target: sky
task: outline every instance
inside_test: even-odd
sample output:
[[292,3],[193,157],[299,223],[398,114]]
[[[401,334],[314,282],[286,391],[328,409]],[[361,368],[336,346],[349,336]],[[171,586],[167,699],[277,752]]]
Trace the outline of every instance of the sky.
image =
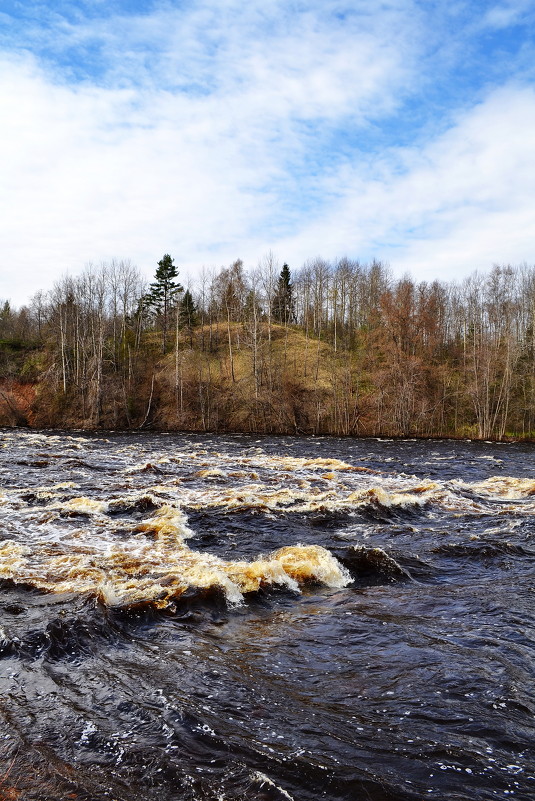
[[63,276],[112,259],[129,259],[150,280],[164,253],[172,254],[182,281],[193,280],[202,268],[218,268],[240,258],[252,268],[270,251],[296,271],[309,258],[387,261],[396,277],[409,273],[416,281],[459,280],[476,270],[487,271],[495,264],[535,263],[535,1],[527,0],[169,0],[1,0],[0,11],[0,296],[19,306]]

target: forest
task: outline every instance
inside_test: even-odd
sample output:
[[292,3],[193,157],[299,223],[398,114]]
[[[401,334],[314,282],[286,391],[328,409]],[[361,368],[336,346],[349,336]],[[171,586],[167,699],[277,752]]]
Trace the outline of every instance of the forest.
[[0,424],[46,428],[133,429],[379,436],[456,437],[500,440],[535,437],[535,266],[494,265],[487,273],[475,273],[461,281],[416,282],[408,275],[395,279],[388,266],[378,261],[366,263],[346,258],[331,262],[315,257],[295,271],[268,252],[254,268],[246,269],[240,259],[221,269],[204,269],[192,285],[182,288],[175,260],[167,253],[157,264],[153,282],[148,284],[136,267],[126,260],[87,266],[82,275],[62,277],[49,292],[37,291],[25,306],[15,310],[7,300],[0,305]]

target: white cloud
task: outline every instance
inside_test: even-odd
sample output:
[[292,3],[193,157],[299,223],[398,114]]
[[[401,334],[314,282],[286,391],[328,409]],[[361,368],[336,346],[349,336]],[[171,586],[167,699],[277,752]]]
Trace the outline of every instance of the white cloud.
[[[486,100],[459,118],[451,129],[423,148],[391,151],[382,163],[378,162],[375,180],[360,175],[358,166],[332,179],[342,187],[341,196],[327,217],[313,223],[295,237],[286,241],[284,251],[296,259],[315,253],[342,255],[346,253],[367,258],[375,256],[389,261],[398,275],[408,271],[418,279],[455,278],[477,269],[488,269],[492,263],[535,261],[535,188],[530,178],[535,172],[535,91],[530,88],[510,86],[493,91]],[[302,254],[302,242],[307,244],[307,254]]]
[[353,3],[349,14],[341,3],[313,0],[300,8],[277,1],[249,2],[203,0],[186,10],[163,4],[152,14],[77,21],[56,20],[47,45],[55,57],[40,52],[43,28],[28,29],[26,39],[0,57],[0,105],[4,113],[0,134],[0,272],[0,294],[22,304],[36,289],[47,288],[64,272],[109,258],[130,258],[150,277],[163,252],[170,252],[184,275],[206,265],[227,263],[238,256],[253,264],[271,247],[294,267],[313,255],[387,258],[395,268],[428,278],[489,266],[492,261],[532,261],[534,195],[527,176],[533,174],[535,105],[533,90],[512,84],[489,92],[485,101],[459,115],[446,132],[417,147],[380,147],[372,141],[374,125],[380,136],[383,122],[406,124],[406,117],[396,115],[408,95],[422,104],[421,88],[430,76],[418,76],[418,67],[432,68],[429,42],[438,43],[440,32],[425,27],[420,8],[410,0],[390,0],[373,7],[364,0]]
[[[238,240],[242,231],[254,223],[258,212],[245,206],[243,187],[253,183],[252,167],[242,161],[232,138],[214,130],[218,120],[200,118],[194,107],[185,109],[166,96],[159,97],[158,123],[149,127],[131,125],[133,99],[130,91],[84,90],[49,86],[40,75],[27,70],[12,77],[0,100],[7,113],[1,136],[4,156],[0,208],[3,232],[2,275],[12,271],[13,280],[23,271],[42,279],[48,274],[57,275],[58,265],[65,269],[82,265],[87,260],[129,252],[152,265],[163,252],[174,247],[179,258],[215,236]],[[269,165],[258,164],[258,169],[265,172]]]
[[[257,6],[242,13],[246,20],[238,29],[229,24],[229,13],[237,23],[243,7],[229,2],[211,33],[213,44],[189,62],[198,47],[199,28],[209,18],[216,24],[213,5],[200,6],[190,18],[174,12],[124,21],[125,30],[98,21],[81,27],[62,26],[59,50],[96,39],[107,50],[105,80],[67,83],[64,76],[25,53],[4,56],[0,63],[0,103],[3,110],[0,214],[3,245],[0,260],[4,286],[15,302],[24,302],[33,291],[50,285],[63,271],[80,269],[87,261],[129,256],[150,274],[162,252],[171,252],[179,264],[199,267],[203,261],[220,263],[271,244],[272,232],[300,224],[294,193],[325,129],[347,119],[356,127],[394,107],[410,65],[403,66],[404,48],[384,35],[385,18],[377,31],[373,20],[359,17],[351,22],[322,24],[310,13],[296,17],[300,25],[295,31],[279,19],[270,34],[257,39],[243,35],[270,9]],[[133,70],[128,80],[116,79],[124,58]],[[162,37],[161,51],[153,51],[146,44]],[[145,42],[145,51],[136,52],[137,42]],[[318,162],[319,181],[324,169]],[[190,90],[197,81],[200,91]]]
[[481,24],[485,27],[497,29],[502,29],[510,26],[516,23],[529,13],[533,14],[533,5],[532,0],[509,0],[506,2],[498,3],[488,10],[482,17]]

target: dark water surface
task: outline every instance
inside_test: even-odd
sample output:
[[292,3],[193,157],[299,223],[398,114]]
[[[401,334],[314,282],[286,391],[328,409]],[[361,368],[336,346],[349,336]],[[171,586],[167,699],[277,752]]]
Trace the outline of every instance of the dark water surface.
[[535,799],[535,573],[535,449],[516,444],[205,436],[2,432],[0,444],[0,799],[211,801],[353,799],[367,801]]

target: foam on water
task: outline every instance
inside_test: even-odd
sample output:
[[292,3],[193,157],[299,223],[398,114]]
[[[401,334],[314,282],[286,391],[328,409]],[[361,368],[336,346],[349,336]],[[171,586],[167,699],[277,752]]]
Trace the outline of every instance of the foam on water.
[[535,500],[531,450],[500,448],[501,461],[490,457],[495,446],[360,441],[143,435],[78,436],[0,431],[1,527],[0,729],[0,796],[65,800],[73,798],[161,801],[330,799],[365,798],[377,801],[418,801],[425,797],[480,801],[501,797],[532,797],[533,702],[530,696],[533,660],[533,520]]
[[[230,604],[242,603],[244,594],[258,591],[261,587],[277,585],[295,591],[303,584],[312,581],[335,587],[345,586],[351,579],[349,574],[326,549],[319,546],[288,546],[268,556],[251,561],[226,561],[214,555],[195,552],[187,546],[186,540],[194,535],[182,510],[167,504],[160,505],[152,515],[130,525],[131,536],[126,540],[114,537],[114,530],[124,530],[124,521],[110,520],[106,514],[109,504],[82,496],[60,503],[54,503],[39,512],[45,516],[72,514],[93,516],[91,531],[82,532],[79,528],[58,532],[52,546],[49,530],[45,537],[40,537],[38,524],[31,529],[31,546],[6,539],[0,546],[0,577],[19,583],[30,584],[39,589],[59,593],[89,593],[109,605],[125,605],[149,603],[162,608],[175,601],[187,590],[222,590]],[[116,503],[132,503],[132,499],[121,498]]]
[[[112,486],[99,497],[76,494],[81,484],[65,480],[23,492],[16,488],[5,490],[0,500],[7,520],[13,524],[0,548],[0,576],[50,592],[88,593],[111,605],[145,603],[165,607],[189,590],[221,589],[231,604],[240,603],[245,595],[266,586],[281,586],[294,591],[311,580],[332,587],[346,586],[352,577],[323,546],[289,544],[269,555],[246,561],[234,561],[189,549],[186,541],[196,535],[188,523],[187,511],[218,510],[227,513],[254,512],[272,514],[359,514],[378,509],[386,513],[430,509],[479,514],[494,500],[524,501],[524,513],[532,513],[535,507],[535,480],[501,476],[477,482],[422,480],[413,476],[383,474],[333,458],[308,458],[273,455],[256,448],[253,453],[233,455],[199,449],[165,455],[154,453],[141,461],[134,461],[140,450],[138,446],[117,449],[113,455],[128,485],[144,474],[164,473],[159,483],[117,494]],[[27,434],[23,438],[33,447],[94,448],[94,441],[78,438]],[[509,506],[501,504],[499,514],[507,513]],[[256,481],[249,483],[253,466]],[[64,524],[69,517],[76,526]]]
[[467,489],[484,497],[501,499],[500,498],[515,500],[534,498],[535,502],[535,480],[505,476],[494,476],[479,482],[457,482],[459,486]]

